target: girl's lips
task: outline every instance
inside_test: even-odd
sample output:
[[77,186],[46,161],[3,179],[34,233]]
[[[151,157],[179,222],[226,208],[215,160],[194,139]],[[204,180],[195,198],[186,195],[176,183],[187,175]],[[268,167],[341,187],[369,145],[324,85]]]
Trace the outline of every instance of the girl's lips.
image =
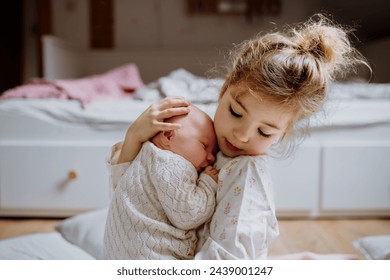
[[226,139],[225,138],[225,142],[228,149],[234,152],[237,152],[242,150],[238,148],[232,144]]

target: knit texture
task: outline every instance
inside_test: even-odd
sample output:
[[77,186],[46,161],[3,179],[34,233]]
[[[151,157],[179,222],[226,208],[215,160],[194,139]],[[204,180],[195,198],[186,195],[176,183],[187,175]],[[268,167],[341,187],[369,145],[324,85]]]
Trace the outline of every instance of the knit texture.
[[195,253],[197,238],[195,229],[210,218],[215,208],[215,193],[217,185],[210,177],[204,174],[198,175],[192,164],[183,158],[169,151],[161,150],[148,141],[143,146],[139,154],[120,178],[114,192],[110,206],[106,225],[104,241],[106,259],[193,259]]

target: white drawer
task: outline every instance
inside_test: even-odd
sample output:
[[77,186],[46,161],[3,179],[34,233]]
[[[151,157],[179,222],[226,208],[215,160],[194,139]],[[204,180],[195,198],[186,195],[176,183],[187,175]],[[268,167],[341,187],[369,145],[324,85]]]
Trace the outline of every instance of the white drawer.
[[42,216],[69,215],[78,212],[107,206],[109,197],[108,173],[105,163],[105,159],[109,153],[110,145],[99,143],[83,143],[78,142],[60,144],[56,143],[34,144],[10,144],[0,144],[0,215],[38,215]]
[[303,216],[312,215],[316,210],[320,169],[320,146],[311,145],[303,145],[290,159],[270,160],[270,166],[275,194],[276,211],[279,217],[286,216]]
[[381,214],[385,213],[390,214],[390,145],[383,144],[375,146],[371,145],[341,146],[330,146],[324,148],[324,157],[322,195],[322,210],[327,211],[339,211],[345,213],[351,213],[351,211],[361,212],[367,214]]

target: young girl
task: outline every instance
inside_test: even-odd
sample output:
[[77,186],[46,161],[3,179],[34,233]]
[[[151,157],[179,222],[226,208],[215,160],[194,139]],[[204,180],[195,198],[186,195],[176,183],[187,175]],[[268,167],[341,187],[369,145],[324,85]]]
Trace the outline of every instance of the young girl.
[[[290,147],[305,121],[322,108],[329,84],[337,75],[351,69],[358,64],[368,65],[357,51],[351,46],[346,31],[323,16],[317,15],[305,23],[281,32],[260,35],[237,46],[230,69],[221,90],[219,102],[214,119],[214,126],[220,151],[217,155],[216,168],[220,170],[216,197],[217,205],[213,218],[198,231],[199,238],[196,259],[266,259],[269,245],[279,234],[269,173],[267,169],[267,155],[273,147]],[[167,117],[186,113],[187,102],[179,98],[162,100],[145,111],[128,130],[126,137],[134,143],[131,150],[121,152],[127,161],[133,159],[138,152],[141,145],[159,131],[173,129],[172,125],[162,121]],[[321,256],[303,253],[284,257],[285,258],[316,258]],[[349,255],[331,255],[332,258],[349,258]]]

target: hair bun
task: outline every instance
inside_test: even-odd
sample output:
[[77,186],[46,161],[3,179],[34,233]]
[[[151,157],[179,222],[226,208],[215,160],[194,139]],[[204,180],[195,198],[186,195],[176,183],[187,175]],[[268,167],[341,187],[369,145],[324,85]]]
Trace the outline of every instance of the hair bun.
[[306,30],[302,35],[302,41],[298,44],[303,51],[308,52],[324,62],[331,63],[335,61],[337,55],[336,51],[333,47],[336,42],[327,32],[330,33],[330,28],[322,27],[315,30]]
[[337,72],[340,73],[346,67],[352,63],[351,58],[356,57],[356,50],[351,45],[348,35],[351,31],[335,24],[329,19],[322,15],[319,14],[314,16],[308,21],[304,23],[304,24],[293,30],[294,36],[294,41],[302,52],[306,52],[325,64],[332,77],[333,72]]

